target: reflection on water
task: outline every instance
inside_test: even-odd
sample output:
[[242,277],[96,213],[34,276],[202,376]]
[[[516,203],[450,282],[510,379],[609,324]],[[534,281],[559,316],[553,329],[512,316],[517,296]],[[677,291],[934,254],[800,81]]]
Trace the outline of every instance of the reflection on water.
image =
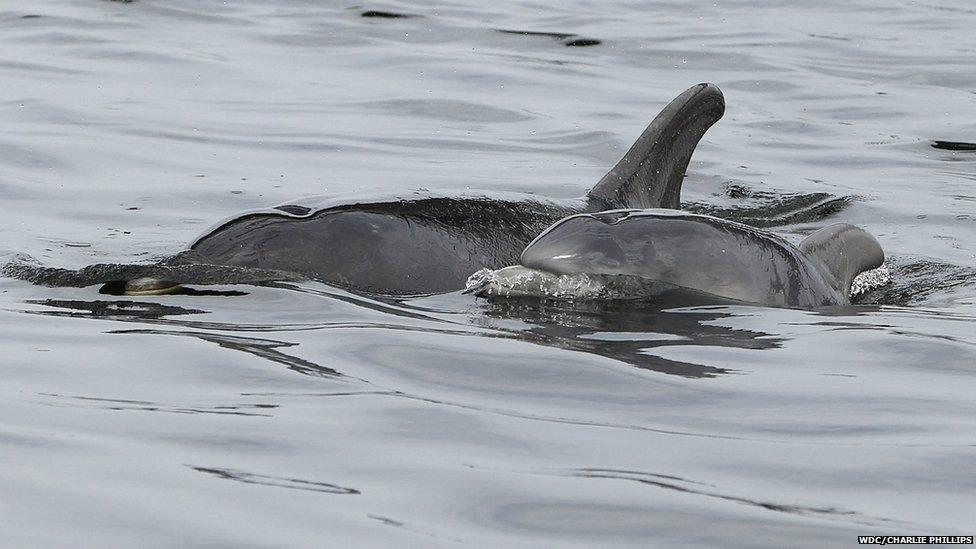
[[[666,303],[564,303],[535,300],[487,303],[485,309],[466,319],[448,320],[432,317],[430,309],[411,310],[410,303],[391,301],[390,305],[348,294],[292,287],[328,299],[338,298],[388,314],[433,321],[433,327],[416,327],[388,324],[325,323],[288,327],[292,330],[348,329],[359,327],[392,330],[414,330],[449,335],[471,335],[459,326],[455,330],[444,325],[465,322],[490,330],[482,333],[482,337],[515,339],[535,344],[594,354],[647,370],[686,377],[713,377],[733,370],[671,360],[653,354],[653,348],[672,345],[719,346],[747,349],[764,349],[780,347],[783,339],[750,330],[739,330],[713,323],[732,316],[718,307],[697,307],[669,310]],[[202,310],[142,301],[99,301],[35,300],[28,302],[56,309],[29,311],[35,314],[163,324],[222,331],[254,331],[257,325],[230,325],[196,320],[166,319],[171,316],[204,314]],[[298,345],[282,341],[216,334],[203,331],[174,331],[130,329],[109,332],[190,336],[265,358],[302,374],[342,376],[336,371],[287,354],[277,349]],[[496,321],[515,320],[523,327],[516,330]]]
[[520,35],[530,37],[546,37],[554,39],[566,46],[571,47],[581,47],[596,46],[602,43],[600,40],[591,38],[584,38],[574,34],[567,33],[532,31],[514,30],[508,30],[498,29],[498,32],[509,34]]
[[134,330],[115,330],[108,333],[121,334],[140,334],[171,335],[191,337],[216,344],[223,348],[245,352],[272,362],[286,366],[290,370],[305,375],[323,377],[345,377],[341,373],[331,368],[279,351],[279,348],[296,347],[297,343],[265,339],[223,335],[204,332],[136,329]]
[[958,299],[967,295],[976,295],[976,266],[955,266],[928,259],[912,257],[889,257],[885,260],[892,272],[891,282],[866,293],[858,301],[865,304],[879,304],[902,305],[933,303],[946,300]]
[[102,409],[123,411],[128,410],[133,410],[187,414],[209,414],[268,417],[272,417],[271,414],[258,411],[246,411],[250,410],[270,410],[279,406],[272,404],[227,404],[199,407],[186,407],[174,406],[148,401],[103,398],[86,396],[71,396],[43,393],[41,395],[71,400],[63,404],[50,403],[54,406],[91,406]]
[[834,217],[852,204],[854,197],[837,197],[824,193],[793,195],[782,195],[766,192],[754,192],[743,190],[739,185],[731,185],[727,191],[730,197],[737,199],[737,204],[725,207],[703,203],[693,203],[685,205],[684,210],[731,220],[757,227],[764,228],[809,223],[821,223]]
[[353,495],[362,493],[359,490],[322,482],[291,478],[287,478],[251,473],[237,470],[221,468],[192,466],[187,466],[198,472],[209,474],[224,479],[232,480],[243,483],[270,486],[332,494]]
[[[364,497],[364,503],[348,509],[377,525],[432,540],[480,538],[485,528],[563,539],[557,532],[577,532],[567,520],[586,507],[606,520],[578,532],[586,539],[600,539],[614,531],[642,537],[652,534],[637,518],[672,513],[680,526],[704,511],[721,532],[734,529],[740,507],[758,515],[763,534],[777,539],[802,534],[818,539],[844,539],[851,528],[917,531],[936,523],[863,496],[842,495],[851,481],[864,489],[893,476],[909,481],[901,463],[879,466],[893,452],[940,461],[950,470],[971,454],[976,443],[962,435],[975,408],[948,389],[940,377],[965,375],[962,364],[976,356],[968,329],[974,315],[951,315],[938,310],[860,306],[817,312],[703,305],[675,308],[673,303],[646,304],[490,303],[455,294],[428,298],[380,301],[318,286],[286,285],[228,299],[202,296],[166,296],[149,300],[27,300],[33,318],[58,318],[98,337],[103,346],[129,345],[127,336],[183,336],[216,344],[219,349],[245,353],[307,381],[283,378],[280,385],[249,385],[234,398],[220,390],[190,397],[126,398],[125,383],[74,391],[44,391],[42,403],[49,410],[70,409],[79,414],[153,412],[152,417],[233,418],[235,422],[201,429],[275,432],[254,450],[233,454],[177,450],[171,459],[228,465],[186,467],[235,484]],[[479,484],[478,475],[491,471],[493,495],[457,516],[464,523],[486,521],[482,526],[440,528],[430,511],[411,513],[416,494]],[[820,340],[840,350],[858,341],[863,365],[826,373],[814,358]],[[258,323],[237,325],[215,317],[232,300],[279,305]],[[383,479],[405,466],[411,472],[409,507],[389,506]],[[919,352],[953,358],[940,368],[918,369],[910,358]],[[291,299],[308,306],[303,323],[289,324],[290,313],[279,306]],[[298,462],[310,475],[289,474],[293,445],[314,447]],[[127,365],[127,379],[140,379],[140,369],[157,378],[162,372],[152,363]],[[909,362],[892,365],[876,345],[897,345]],[[234,355],[223,355],[222,378],[239,376]],[[438,480],[443,474],[452,479],[459,464],[476,476],[466,480]],[[279,454],[280,464],[253,459],[269,450]],[[366,316],[352,322],[342,318],[342,306]],[[840,482],[834,463],[855,464]],[[314,385],[325,378],[343,381],[349,388]],[[613,488],[622,481],[661,492]],[[337,318],[332,323],[315,319],[314,309]],[[587,357],[599,357],[620,365],[610,369]],[[535,456],[496,462],[497,454]],[[563,484],[559,479],[582,479],[594,485]],[[901,381],[907,376],[918,383],[908,392]],[[436,465],[442,455],[456,455],[448,465]],[[160,344],[140,337],[138,346]],[[779,377],[803,379],[783,385]],[[131,328],[133,323],[167,328]],[[265,337],[272,325],[280,336]],[[184,381],[171,386],[182,394]],[[448,500],[468,501],[458,493]]]
[[174,305],[148,301],[133,301],[129,300],[107,301],[103,300],[91,301],[46,299],[48,300],[29,300],[25,303],[54,308],[58,310],[23,311],[52,316],[78,317],[115,320],[132,320],[140,322],[160,321],[170,316],[203,314],[207,312],[200,309],[189,309]]
[[883,525],[891,521],[884,519],[873,519],[852,511],[839,510],[835,508],[818,508],[751,500],[746,498],[718,493],[714,485],[701,483],[674,476],[635,471],[583,468],[554,474],[564,474],[571,477],[625,480],[659,488],[720,499],[778,512],[802,515],[821,515],[846,519],[859,524],[870,524]]
[[[376,482],[404,459],[422,472],[410,492],[440,491],[451,484],[425,477],[443,475],[415,445],[431,445],[473,470],[514,478],[536,477],[548,499],[527,506],[522,480],[487,500],[491,528],[555,537],[575,530],[566,522],[580,500],[608,522],[588,525],[584,539],[599,539],[617,530],[640,536],[652,535],[637,517],[668,511],[683,526],[705,509],[724,532],[738,522],[736,507],[759,513],[763,533],[778,539],[800,534],[842,540],[850,528],[917,531],[935,523],[866,498],[838,495],[850,481],[864,486],[895,475],[908,482],[900,464],[870,470],[893,451],[940,460],[950,469],[970,455],[976,443],[963,435],[974,410],[961,386],[951,393],[941,378],[970,374],[976,346],[967,330],[975,315],[920,308],[894,308],[862,305],[814,312],[688,303],[685,296],[663,295],[657,303],[573,303],[536,300],[489,302],[457,294],[409,299],[376,299],[318,285],[281,284],[229,298],[198,295],[105,299],[27,299],[17,313],[90,325],[108,347],[129,345],[127,335],[152,348],[154,336],[180,336],[213,343],[217,349],[244,353],[306,381],[289,377],[281,387],[250,385],[232,395],[186,396],[183,381],[172,386],[179,396],[128,399],[124,383],[73,391],[38,391],[44,408],[89,413],[165,412],[152,417],[234,418],[235,424],[211,428],[264,432],[274,425],[282,442],[261,444],[257,456],[278,444],[323,446],[300,469],[316,471],[315,476],[287,474],[291,458],[272,466],[244,454],[199,455],[194,462],[222,462],[232,466],[188,466],[192,470],[245,485],[367,497],[355,512],[378,525],[431,540],[462,539],[473,531],[438,528],[430,519],[376,503]],[[493,463],[491,456],[538,446],[564,447],[581,443],[579,460],[537,448],[519,465]],[[825,365],[822,347],[853,348],[864,364]],[[232,322],[222,310],[231,305],[250,311],[265,302],[260,321]],[[229,380],[240,375],[233,355],[221,355],[220,376]],[[879,345],[898,347],[905,364],[892,364]],[[839,483],[833,464],[841,462],[859,464]],[[941,356],[939,367],[919,369],[914,357]],[[355,448],[356,462],[379,462],[378,469],[346,461],[344,448]],[[653,493],[612,487],[620,481],[661,490]],[[582,479],[595,485],[562,484],[554,479]],[[336,380],[349,388],[316,385],[317,380]],[[897,380],[916,379],[912,394]],[[139,370],[139,362],[127,365],[127,379]],[[349,481],[334,483],[315,479],[338,476]],[[786,487],[764,485],[770,475]],[[377,455],[394,452],[392,462]],[[152,360],[144,365],[157,377]],[[598,358],[620,366],[609,369]],[[629,503],[613,507],[619,496]]]
[[670,310],[645,303],[586,304],[534,303],[528,301],[516,304],[498,302],[490,304],[484,313],[488,319],[511,319],[524,321],[532,326],[517,332],[516,337],[533,343],[589,353],[621,361],[632,366],[657,372],[687,377],[711,377],[736,371],[732,369],[715,367],[668,359],[654,354],[654,348],[676,345],[732,347],[746,349],[765,349],[779,347],[783,339],[755,331],[729,328],[712,322],[732,316],[719,308],[702,307],[679,310]]
[[943,141],[937,140],[932,142],[931,147],[938,149],[953,151],[976,151],[976,143],[971,143],[948,141]]

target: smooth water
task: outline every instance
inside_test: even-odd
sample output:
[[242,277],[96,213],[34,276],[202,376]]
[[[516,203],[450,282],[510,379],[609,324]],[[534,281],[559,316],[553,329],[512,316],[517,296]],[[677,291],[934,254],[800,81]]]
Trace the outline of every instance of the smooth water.
[[[0,278],[0,546],[171,547],[453,546],[506,547],[855,545],[858,533],[973,535],[976,512],[976,148],[976,13],[970,2],[628,2],[491,2],[332,4],[318,2],[53,0],[0,6],[0,249],[6,259],[22,252],[54,267],[143,260],[172,253],[225,216],[307,195],[365,193],[430,188],[526,191],[557,197],[581,196],[611,166],[667,100],[694,83],[712,80],[726,92],[727,115],[705,136],[683,188],[687,202],[732,209],[747,198],[826,193],[849,204],[826,218],[771,228],[791,240],[834,219],[856,223],[878,236],[894,264],[892,291],[868,305],[819,312],[675,303],[660,309],[561,303],[488,303],[460,293],[398,301],[368,298],[314,283],[219,287],[245,295],[124,298]],[[497,30],[555,32],[576,36],[521,34]]]

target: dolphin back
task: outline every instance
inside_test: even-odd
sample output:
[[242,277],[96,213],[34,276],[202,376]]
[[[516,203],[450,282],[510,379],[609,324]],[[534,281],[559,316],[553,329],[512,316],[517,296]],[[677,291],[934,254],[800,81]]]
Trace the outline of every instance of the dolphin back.
[[789,243],[775,236],[741,224],[712,217],[669,210],[617,210],[592,214],[575,215],[561,220],[535,239],[522,253],[521,264],[527,267],[558,274],[629,275],[739,301],[779,307],[817,307],[850,303],[846,296],[833,287],[815,263]]
[[829,273],[832,285],[845,295],[849,295],[852,282],[857,275],[865,271],[880,267],[884,263],[885,255],[878,241],[868,232],[856,226],[845,223],[838,223],[815,231],[800,243],[799,249],[819,263],[823,270]]
[[724,96],[716,85],[703,82],[690,88],[671,101],[649,125],[620,161],[586,195],[609,209],[632,208],[678,208],[682,182],[693,152],[705,132],[723,116],[725,108]]

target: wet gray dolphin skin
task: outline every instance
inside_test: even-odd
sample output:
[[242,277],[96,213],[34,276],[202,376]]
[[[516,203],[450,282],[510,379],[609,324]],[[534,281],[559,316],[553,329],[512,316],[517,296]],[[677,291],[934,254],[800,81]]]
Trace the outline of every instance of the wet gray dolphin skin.
[[448,292],[461,288],[466,277],[485,265],[501,266],[516,262],[525,244],[554,222],[569,215],[595,209],[585,200],[546,200],[526,195],[495,193],[459,195],[425,192],[401,198],[339,205],[314,211],[306,216],[293,216],[280,213],[256,213],[237,218],[202,237],[191,245],[192,260],[197,262],[292,272],[333,285],[371,293],[390,295],[412,295]]
[[372,199],[333,200],[325,204],[291,204],[260,212],[250,212],[225,222],[192,244],[186,258],[199,263],[292,272],[346,288],[389,295],[417,295],[452,291],[462,287],[468,275],[483,267],[499,268],[516,262],[525,245],[552,223],[569,215],[621,207],[638,208],[677,207],[682,180],[695,147],[707,129],[724,115],[723,93],[713,84],[700,84],[687,89],[664,108],[615,167],[583,199],[551,200],[522,193],[428,193]]
[[864,230],[848,224],[835,224],[816,231],[797,247],[774,235],[742,224],[709,216],[662,209],[620,210],[571,216],[558,222],[534,239],[521,254],[521,265],[554,274],[629,275],[739,301],[777,307],[810,308],[849,304],[851,281],[861,272],[880,267],[884,261],[884,253],[876,240]]

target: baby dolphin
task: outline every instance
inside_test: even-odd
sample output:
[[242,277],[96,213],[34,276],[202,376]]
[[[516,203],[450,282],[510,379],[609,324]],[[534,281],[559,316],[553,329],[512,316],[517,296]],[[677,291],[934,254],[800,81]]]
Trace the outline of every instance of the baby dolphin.
[[574,288],[579,288],[583,298],[599,295],[601,283],[631,294],[659,292],[663,288],[675,288],[715,296],[729,300],[776,307],[809,308],[850,304],[851,285],[857,275],[884,265],[884,252],[876,239],[864,230],[844,222],[820,229],[795,246],[777,236],[740,223],[668,209],[618,210],[570,216],[552,225],[529,244],[521,255],[521,265],[479,275],[482,280],[471,280],[468,287],[482,295],[550,295],[562,291],[564,297],[574,297]]

